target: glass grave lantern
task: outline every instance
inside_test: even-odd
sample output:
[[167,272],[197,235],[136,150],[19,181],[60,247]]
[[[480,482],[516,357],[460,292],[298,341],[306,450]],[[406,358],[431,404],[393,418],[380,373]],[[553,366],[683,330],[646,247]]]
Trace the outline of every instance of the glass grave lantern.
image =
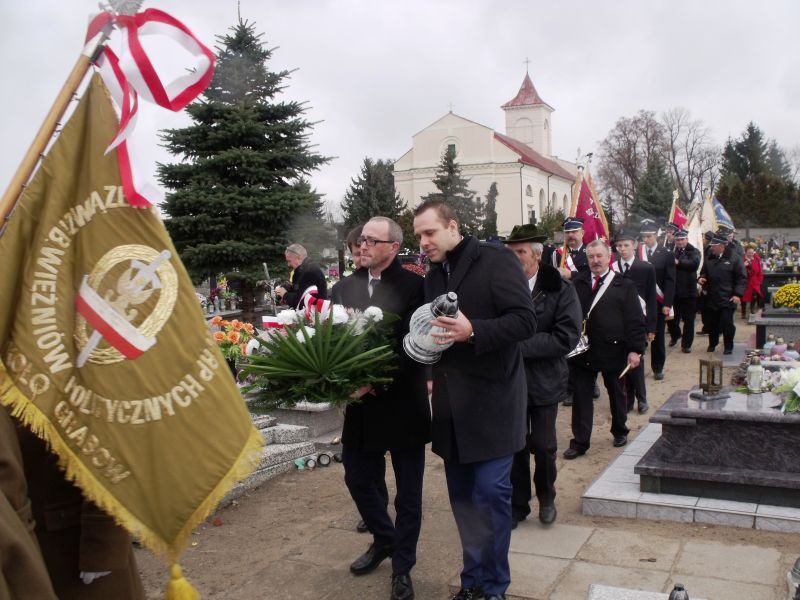
[[450,340],[445,343],[437,343],[437,338],[433,337],[431,333],[443,333],[447,331],[443,328],[432,326],[431,321],[440,316],[455,317],[458,311],[457,293],[449,292],[436,298],[431,302],[420,306],[412,315],[410,320],[409,331],[403,338],[403,347],[407,355],[416,361],[425,364],[432,364],[438,362],[443,351],[453,345],[454,341]]

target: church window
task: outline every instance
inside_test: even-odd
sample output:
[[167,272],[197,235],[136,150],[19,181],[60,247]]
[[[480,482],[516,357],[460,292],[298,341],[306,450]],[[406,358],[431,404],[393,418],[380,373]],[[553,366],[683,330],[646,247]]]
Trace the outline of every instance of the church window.
[[533,195],[532,191],[532,187],[531,185],[527,185],[526,190],[526,196],[532,197]]
[[528,223],[531,224],[536,224],[536,212],[533,207],[532,205],[528,205]]
[[447,147],[448,153],[455,155],[456,153],[456,145],[452,143],[450,145],[449,143]]
[[563,199],[563,208],[565,215],[569,213],[570,209],[570,205],[567,194],[564,194]]
[[551,200],[549,206],[553,211],[557,210],[557,194],[553,191],[551,198]]

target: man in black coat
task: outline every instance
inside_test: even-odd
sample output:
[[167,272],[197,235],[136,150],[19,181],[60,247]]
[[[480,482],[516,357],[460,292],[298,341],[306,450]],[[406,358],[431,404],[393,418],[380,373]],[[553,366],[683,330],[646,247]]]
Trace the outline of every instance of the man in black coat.
[[670,346],[675,346],[680,339],[682,353],[690,353],[694,338],[694,331],[697,308],[697,274],[701,261],[701,251],[688,243],[688,232],[680,229],[675,235],[675,243],[676,283],[674,303],[675,318],[669,322],[669,329],[671,337]]
[[709,253],[703,265],[698,282],[703,285],[707,293],[706,301],[707,321],[709,340],[708,352],[714,352],[719,341],[720,331],[723,335],[724,349],[723,354],[732,354],[735,332],[734,315],[746,288],[747,276],[743,261],[739,255],[728,246],[728,238],[726,234],[715,233],[711,240]]
[[657,237],[658,227],[654,221],[646,219],[642,221],[640,232],[642,239],[642,244],[640,248],[640,258],[649,262],[653,265],[656,271],[657,298],[658,306],[655,336],[651,344],[651,356],[650,363],[656,380],[664,379],[663,370],[666,358],[665,335],[665,328],[666,320],[671,316],[675,286],[675,271],[674,254],[658,244]]
[[[350,569],[356,576],[372,572],[387,556],[392,556],[392,600],[411,600],[414,596],[410,572],[416,561],[416,546],[421,526],[422,490],[426,444],[430,439],[430,415],[427,390],[427,379],[424,367],[410,359],[401,349],[402,338],[408,331],[411,314],[423,303],[423,278],[401,267],[397,257],[402,241],[402,228],[386,217],[374,217],[364,225],[360,238],[361,268],[335,286],[332,301],[350,308],[364,309],[372,305],[399,317],[395,330],[397,369],[390,372],[393,382],[383,389],[360,389],[361,401],[349,405],[346,410],[342,439],[346,485],[366,525],[374,538],[367,552],[351,564]],[[385,493],[385,454],[390,451],[397,489],[395,504],[397,516],[393,524],[388,514]]]
[[612,420],[611,431],[615,448],[627,444],[626,409],[619,378],[625,368],[640,368],[640,357],[646,347],[645,321],[635,286],[632,281],[618,275],[609,269],[610,251],[604,240],[595,240],[586,246],[591,273],[575,277],[573,283],[582,307],[589,344],[589,350],[570,359],[575,368],[571,370],[574,381],[574,400],[572,418],[573,438],[563,457],[571,460],[586,453],[590,445],[593,415],[592,385],[599,371],[602,375],[608,393]]
[[584,220],[579,217],[567,217],[563,223],[564,245],[556,248],[552,255],[552,265],[558,269],[563,278],[570,279],[577,272],[589,272],[589,267],[585,247],[583,243],[584,229],[583,230]]
[[527,419],[528,445],[514,455],[511,473],[512,493],[512,528],[530,513],[531,487],[530,456],[534,455],[535,465],[533,480],[539,505],[539,521],[546,525],[552,524],[556,518],[555,495],[557,441],[556,424],[558,404],[567,394],[568,370],[566,356],[576,345],[580,336],[582,314],[579,302],[571,283],[561,277],[557,269],[542,261],[542,243],[547,236],[538,236],[534,225],[515,226],[505,243],[517,256],[527,277],[537,321],[537,331],[533,336],[520,344],[527,378],[528,400]]
[[[656,336],[658,306],[656,295],[656,271],[652,264],[646,261],[639,260],[636,256],[636,235],[629,229],[623,228],[615,235],[615,244],[617,252],[617,259],[611,264],[611,268],[625,277],[632,280],[636,286],[645,319],[648,341],[652,341]],[[643,367],[628,371],[624,379],[627,412],[632,410],[637,399],[639,413],[644,414],[648,410],[646,385]]]
[[527,397],[524,368],[518,342],[534,335],[536,322],[527,281],[518,261],[508,249],[498,245],[484,244],[471,236],[462,238],[454,209],[442,201],[428,201],[415,209],[414,232],[432,265],[425,279],[425,297],[428,302],[449,291],[458,294],[459,311],[455,318],[438,317],[432,322],[445,330],[433,334],[441,344],[455,343],[443,351],[440,361],[433,365],[432,420],[433,451],[443,458],[451,505],[460,535],[463,552],[460,599],[486,596],[487,600],[502,599],[511,580],[508,559],[511,529],[511,494],[510,473],[513,454],[525,446],[525,420]]
[[292,244],[286,248],[284,255],[287,264],[294,272],[290,289],[280,286],[276,288],[276,294],[282,299],[283,303],[293,308],[298,308],[302,302],[304,293],[310,286],[316,286],[317,290],[316,296],[323,299],[327,297],[327,284],[325,275],[320,266],[310,260],[304,247],[299,244]]

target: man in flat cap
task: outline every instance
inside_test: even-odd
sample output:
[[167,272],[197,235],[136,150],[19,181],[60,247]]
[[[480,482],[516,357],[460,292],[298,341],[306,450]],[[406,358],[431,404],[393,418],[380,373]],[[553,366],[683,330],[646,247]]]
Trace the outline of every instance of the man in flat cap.
[[698,282],[703,285],[707,293],[706,305],[709,342],[707,352],[714,352],[719,341],[720,332],[722,333],[724,345],[724,354],[728,355],[732,353],[735,332],[734,315],[746,288],[747,276],[742,258],[728,246],[728,236],[718,232],[713,235],[710,244],[710,252],[702,268]]
[[664,379],[663,370],[666,358],[665,339],[665,326],[666,320],[672,313],[675,284],[675,271],[674,254],[660,246],[657,240],[658,226],[653,220],[644,219],[639,229],[642,240],[639,255],[641,260],[650,262],[654,266],[656,273],[656,296],[658,304],[656,327],[654,337],[648,336],[651,341],[651,357],[650,361],[655,380]]
[[537,319],[537,329],[534,335],[520,343],[527,380],[527,445],[514,455],[511,472],[512,494],[512,529],[530,513],[531,485],[530,456],[534,455],[535,467],[533,481],[539,505],[539,521],[548,526],[556,520],[555,491],[557,442],[556,423],[558,404],[567,394],[568,370],[566,356],[578,343],[582,319],[581,305],[571,283],[561,277],[556,268],[542,261],[544,235],[538,235],[535,225],[517,225],[504,242],[517,256],[525,272]]

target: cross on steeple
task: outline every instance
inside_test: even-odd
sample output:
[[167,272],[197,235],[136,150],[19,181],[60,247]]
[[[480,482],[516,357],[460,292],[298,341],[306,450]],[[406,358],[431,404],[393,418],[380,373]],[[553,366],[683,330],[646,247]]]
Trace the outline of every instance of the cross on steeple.
[[452,113],[453,111],[454,105],[451,101],[451,103],[449,103],[449,112]]
[[529,69],[528,67],[531,61],[526,57],[525,61],[523,61],[526,66],[526,75],[529,71]]

